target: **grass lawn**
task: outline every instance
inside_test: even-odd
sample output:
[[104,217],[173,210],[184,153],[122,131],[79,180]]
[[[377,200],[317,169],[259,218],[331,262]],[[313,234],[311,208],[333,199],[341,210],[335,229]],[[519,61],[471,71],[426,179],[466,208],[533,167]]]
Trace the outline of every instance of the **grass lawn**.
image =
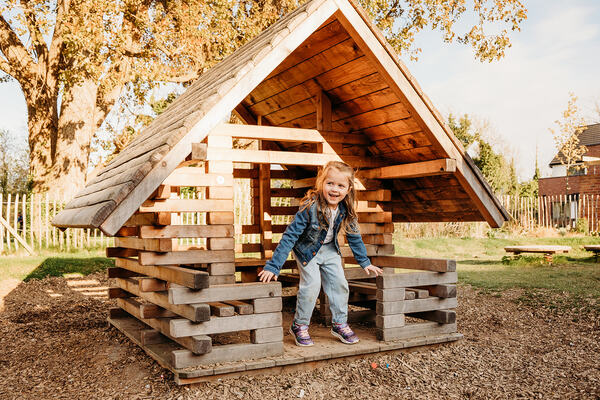
[[[395,239],[396,251],[398,255],[456,259],[459,283],[469,284],[485,292],[490,292],[500,296],[504,289],[523,289],[523,293],[518,300],[529,305],[561,310],[569,309],[600,314],[600,262],[596,262],[591,253],[583,250],[583,245],[600,243],[600,239],[596,237],[582,237],[540,238],[519,237],[506,239],[484,238]],[[555,256],[552,266],[545,262],[542,255],[524,255],[515,259],[508,256],[504,249],[507,245],[565,245],[573,247],[568,254]]]
[[76,252],[60,252],[48,250],[37,252],[35,256],[21,255],[9,255],[0,257],[0,281],[7,279],[29,280],[30,279],[41,279],[47,276],[61,276],[68,273],[78,273],[85,275],[102,270],[114,265],[113,260],[105,258],[105,249],[96,249],[94,250],[80,250]]
[[[600,244],[600,239],[596,237],[572,237],[544,238],[515,237],[503,239],[493,238],[448,238],[406,239],[395,237],[396,253],[400,255],[436,258],[448,258],[457,260],[457,269],[460,283],[469,284],[483,291],[500,296],[502,291],[508,289],[523,289],[520,301],[531,305],[560,309],[575,309],[600,314],[600,262],[596,262],[591,254],[583,250],[583,244]],[[46,251],[33,256],[3,256],[0,260],[0,281],[9,278],[21,280],[38,279],[47,276],[61,276],[67,273],[79,273],[83,275],[102,270],[113,265],[113,261],[104,257],[104,250],[97,250],[66,253]],[[552,267],[544,261],[542,255],[526,255],[514,260],[507,256],[503,248],[509,245],[526,245],[550,244],[571,246],[573,250],[568,254],[555,256]]]

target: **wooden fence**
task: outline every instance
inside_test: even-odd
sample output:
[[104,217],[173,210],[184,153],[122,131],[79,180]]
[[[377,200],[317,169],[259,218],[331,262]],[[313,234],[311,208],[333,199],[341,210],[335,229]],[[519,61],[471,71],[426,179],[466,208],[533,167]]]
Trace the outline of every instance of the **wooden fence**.
[[[554,196],[532,197],[506,196],[498,197],[502,204],[512,217],[514,222],[526,229],[531,230],[541,227],[567,228],[584,227],[585,223],[590,232],[598,232],[600,229],[600,195],[558,195]],[[577,220],[581,220],[579,226],[577,226]]]
[[[65,199],[51,198],[47,195],[25,194],[8,195],[3,197],[0,193],[0,254],[11,253],[23,248],[10,232],[15,231],[32,249],[46,249],[51,248],[63,250],[104,247],[112,245],[112,240],[97,229],[69,229],[62,231],[52,226],[49,222],[66,204]],[[600,195],[573,195],[565,196],[528,197],[502,196],[498,199],[513,218],[513,222],[529,231],[540,227],[576,227],[577,221],[585,218],[590,232],[600,232]],[[235,204],[235,227],[252,223],[250,208],[252,200],[250,187],[246,187],[241,181],[237,183],[234,200]],[[182,213],[178,223],[187,224],[203,223],[204,213]],[[260,238],[241,237],[240,232],[236,237],[237,241],[252,242]],[[282,204],[290,199],[274,198],[275,206],[288,206],[292,204]],[[203,193],[188,193],[184,196],[202,198]],[[10,226],[10,230],[2,224],[2,220]],[[275,221],[275,223],[287,223],[289,220]]]

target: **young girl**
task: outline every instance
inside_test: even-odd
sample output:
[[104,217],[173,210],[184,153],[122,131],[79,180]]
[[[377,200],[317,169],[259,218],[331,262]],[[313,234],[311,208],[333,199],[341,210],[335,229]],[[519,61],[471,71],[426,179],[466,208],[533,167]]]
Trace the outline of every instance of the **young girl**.
[[347,240],[356,260],[368,275],[372,271],[376,276],[382,273],[381,269],[372,265],[366,254],[366,249],[359,231],[355,205],[356,193],[354,185],[354,170],[344,162],[331,161],[317,174],[315,188],[311,189],[301,201],[301,205],[292,222],[285,231],[273,255],[259,274],[261,282],[268,282],[272,279],[277,280],[280,269],[293,249],[300,273],[300,279],[295,316],[290,331],[294,335],[297,346],[310,346],[314,344],[308,332],[308,327],[322,283],[324,291],[329,300],[333,323],[331,333],[346,344],[355,344],[359,340],[347,323],[348,298],[349,292],[342,265],[337,235],[340,229],[346,234]]

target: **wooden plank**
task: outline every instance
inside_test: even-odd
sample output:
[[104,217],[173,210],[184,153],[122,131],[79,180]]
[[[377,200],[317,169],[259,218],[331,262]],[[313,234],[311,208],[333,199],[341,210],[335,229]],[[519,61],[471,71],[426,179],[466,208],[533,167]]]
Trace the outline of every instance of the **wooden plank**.
[[192,352],[185,350],[173,350],[171,361],[173,368],[185,368],[194,366],[254,359],[279,356],[283,354],[283,342],[272,343],[248,344],[235,344],[219,346],[214,346],[211,352],[203,355],[195,356]]
[[428,290],[430,295],[431,296],[443,298],[451,298],[457,296],[457,289],[455,284],[442,284],[438,285],[423,286],[419,288],[423,289]]
[[503,249],[508,252],[512,252],[518,254],[526,252],[535,253],[551,254],[562,253],[566,253],[571,250],[571,246],[549,245],[543,245],[535,246],[528,245],[524,246],[508,246]]
[[404,310],[405,313],[409,313],[426,311],[441,310],[455,308],[457,307],[457,298],[439,298],[431,297],[431,298],[408,300],[405,301]]
[[145,239],[158,238],[183,238],[232,237],[234,234],[234,227],[231,223],[227,225],[168,225],[163,227],[149,226],[139,226],[140,237]]
[[357,173],[358,178],[364,177],[370,179],[397,179],[414,178],[451,173],[456,172],[456,160],[452,159],[439,159],[414,163],[382,167],[366,170],[362,170]]
[[164,200],[147,200],[140,206],[139,211],[142,212],[190,212],[229,211],[233,210],[233,200],[197,199],[168,199]]
[[186,264],[194,264],[216,262],[232,262],[236,259],[233,250],[189,250],[181,252],[177,251],[164,253],[160,254],[151,252],[147,252],[141,251],[139,254],[139,261],[141,265],[163,265]]
[[404,314],[404,307],[405,301],[402,300],[398,301],[376,301],[376,311],[377,315],[383,315],[381,316],[400,314]]
[[207,321],[210,317],[210,307],[206,304],[199,304],[177,305],[169,303],[167,293],[165,292],[141,292],[139,289],[139,284],[135,279],[131,278],[124,279],[120,278],[116,278],[116,283],[122,290],[134,295],[175,313],[191,321],[198,322]]
[[382,329],[392,328],[396,328],[401,327],[405,325],[405,314],[396,314],[394,315],[376,315],[376,327]]
[[106,257],[110,258],[117,257],[137,257],[138,255],[138,250],[126,248],[114,247],[107,247],[106,250]]
[[406,293],[405,288],[400,287],[398,288],[377,289],[376,294],[376,299],[379,301],[387,302],[404,301]]
[[266,328],[251,330],[250,333],[251,343],[268,343],[279,342],[283,341],[283,327],[272,327],[270,328]]
[[204,302],[219,302],[231,300],[246,300],[258,298],[273,297],[280,297],[282,292],[281,287],[281,283],[277,282],[263,283],[258,282],[246,283],[216,286],[211,287],[198,291],[175,285],[171,285],[168,291],[170,304],[188,304]]
[[137,226],[123,226],[123,227],[119,229],[115,236],[118,237],[135,237],[139,236],[139,227]]
[[145,319],[150,318],[166,318],[179,317],[179,315],[175,313],[157,305],[152,303],[140,303],[139,308],[140,317]]
[[417,318],[435,322],[445,324],[452,324],[456,323],[456,312],[453,310],[434,310],[436,311],[431,311],[415,313],[409,314],[409,316]]
[[213,317],[208,321],[198,324],[185,319],[170,319],[170,335],[174,337],[181,337],[199,335],[205,335],[221,333],[235,332],[241,329],[245,330],[249,330],[279,326],[282,324],[282,316],[280,312],[278,313],[266,313],[260,314],[240,315],[228,317]]
[[358,156],[340,156],[336,154],[320,154],[296,152],[285,151],[232,149],[208,148],[207,153],[207,160],[231,160],[234,162],[239,162],[261,164],[275,164],[288,165],[311,166],[321,166],[330,161],[342,161],[359,168],[376,167],[387,164],[386,161],[373,158],[368,159]]
[[227,304],[219,302],[210,302],[212,303],[208,303],[210,307],[211,313],[211,315],[219,317],[226,317],[233,316],[235,312],[234,307],[229,304]]
[[142,274],[127,270],[122,268],[116,267],[111,267],[107,269],[107,274],[108,278],[126,278],[143,275]]
[[143,323],[153,328],[170,339],[185,347],[195,354],[203,354],[211,352],[212,348],[212,339],[208,336],[204,335],[200,335],[188,337],[177,338],[173,337],[168,334],[168,319],[142,318],[139,310],[141,305],[137,300],[131,299],[118,299],[117,304],[123,309]]
[[168,265],[163,266],[143,265],[139,264],[138,260],[126,258],[118,258],[114,261],[117,267],[123,268],[138,274],[142,274],[146,275],[169,282],[175,283],[193,289],[203,289],[209,286],[208,274],[206,272],[193,270],[188,268],[183,268],[178,266]]
[[376,335],[379,340],[388,341],[413,338],[427,336],[434,336],[457,332],[456,323],[452,324],[440,324],[436,322],[428,322],[426,323],[422,323],[407,325],[398,328],[378,329]]
[[254,309],[253,304],[251,304],[244,302],[236,300],[232,300],[224,302],[234,307],[235,308],[235,312],[240,315],[245,315],[252,314],[254,313]]
[[143,239],[135,237],[115,237],[114,242],[116,247],[140,250],[150,251],[165,252],[173,250],[173,243],[171,239]]
[[229,284],[235,284],[236,279],[235,275],[231,274],[233,275],[218,275],[214,276],[214,275],[209,276],[209,280],[210,286]]
[[233,186],[233,177],[229,174],[207,173],[204,168],[196,167],[181,167],[176,169],[165,179],[164,183],[176,187],[208,187],[229,186]]
[[429,291],[424,289],[410,288],[406,288],[407,293],[408,292],[412,292],[415,294],[415,298],[418,299],[428,298],[429,296]]
[[112,287],[108,289],[108,295],[109,299],[114,299],[132,297],[134,296],[130,293],[120,288],[116,287]]
[[168,339],[158,331],[154,329],[148,329],[140,331],[140,340],[143,347],[148,345],[161,343],[165,343]]
[[137,278],[138,283],[140,292],[148,292],[167,291],[168,285],[166,281],[153,278],[147,278],[143,277],[141,278]]
[[258,298],[252,300],[253,312],[256,314],[265,313],[278,312],[282,311],[282,307],[283,303],[281,297],[273,297],[271,298]]
[[457,283],[457,272],[451,272],[442,273],[434,272],[412,272],[410,273],[402,273],[386,275],[381,275],[376,278],[377,288],[383,289],[399,287],[410,287],[430,285],[450,283]]

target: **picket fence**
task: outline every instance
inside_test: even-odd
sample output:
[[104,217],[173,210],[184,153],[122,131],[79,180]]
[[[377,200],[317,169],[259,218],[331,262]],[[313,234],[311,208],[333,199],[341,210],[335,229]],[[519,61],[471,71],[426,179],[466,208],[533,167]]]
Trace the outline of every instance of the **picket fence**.
[[[99,229],[69,229],[62,231],[52,226],[50,222],[66,203],[64,199],[36,194],[9,194],[4,196],[0,193],[0,217],[33,249],[57,249],[61,250],[102,248],[113,245],[113,239],[105,236]],[[500,196],[499,200],[512,217],[512,222],[527,230],[533,230],[540,227],[554,228],[567,227],[571,228],[580,227],[576,221],[585,218],[589,231],[597,233],[600,229],[600,195],[563,195],[538,197]],[[237,183],[234,197],[235,209],[235,222],[236,228],[252,223],[251,202],[251,191],[244,179]],[[6,254],[16,252],[23,247],[4,225],[0,222],[0,254]],[[174,223],[187,224],[201,224],[205,222],[205,213],[181,213]],[[289,206],[289,199],[281,198],[273,198],[274,206]],[[242,237],[239,233],[235,239],[248,243],[258,241],[259,237]],[[273,222],[281,224],[289,222],[289,217],[275,216]],[[203,198],[204,192],[184,194],[184,198]],[[194,239],[201,245],[201,240]]]

